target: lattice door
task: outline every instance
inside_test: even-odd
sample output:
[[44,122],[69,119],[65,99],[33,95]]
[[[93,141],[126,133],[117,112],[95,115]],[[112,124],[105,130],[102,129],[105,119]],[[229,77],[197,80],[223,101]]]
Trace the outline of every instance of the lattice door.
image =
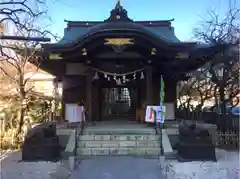
[[103,119],[106,118],[116,117],[118,118],[126,116],[130,114],[131,112],[131,107],[132,103],[131,102],[131,98],[130,93],[128,88],[104,88],[103,91],[104,98],[102,106],[102,111]]

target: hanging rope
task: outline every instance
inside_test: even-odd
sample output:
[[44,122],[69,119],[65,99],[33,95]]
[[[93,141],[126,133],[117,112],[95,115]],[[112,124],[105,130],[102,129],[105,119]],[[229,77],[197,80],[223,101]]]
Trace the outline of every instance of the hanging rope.
[[101,70],[100,70],[96,68],[91,68],[97,72],[105,74],[111,76],[116,76],[117,77],[122,76],[126,76],[131,75],[144,70],[144,68],[139,69],[131,72],[122,73],[120,74],[108,72]]

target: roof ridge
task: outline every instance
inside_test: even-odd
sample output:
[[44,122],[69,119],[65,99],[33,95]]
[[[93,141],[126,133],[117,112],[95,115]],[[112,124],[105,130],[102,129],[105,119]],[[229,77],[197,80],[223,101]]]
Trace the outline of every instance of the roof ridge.
[[[110,23],[112,22],[100,21],[73,21],[65,20],[63,21],[67,22],[67,28],[75,27],[79,27],[83,26],[86,27],[90,27],[96,25],[104,23]],[[171,27],[171,22],[175,19],[171,19],[169,20],[154,20],[138,21],[133,21],[132,23],[145,25],[148,26],[162,26]],[[115,21],[114,23],[116,23]]]

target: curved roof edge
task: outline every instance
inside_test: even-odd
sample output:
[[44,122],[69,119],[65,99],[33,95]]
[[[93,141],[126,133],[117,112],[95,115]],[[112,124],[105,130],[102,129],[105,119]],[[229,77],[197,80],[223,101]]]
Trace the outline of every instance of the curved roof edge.
[[65,29],[64,37],[58,42],[53,44],[45,44],[45,46],[48,46],[54,48],[59,48],[74,45],[78,43],[84,38],[92,34],[94,34],[99,32],[120,31],[130,31],[128,32],[134,31],[142,33],[147,35],[158,40],[167,44],[182,43],[175,35],[173,27],[165,26],[155,26],[149,27],[142,25],[138,23],[130,22],[115,22],[113,23],[105,22],[88,28],[79,26]]

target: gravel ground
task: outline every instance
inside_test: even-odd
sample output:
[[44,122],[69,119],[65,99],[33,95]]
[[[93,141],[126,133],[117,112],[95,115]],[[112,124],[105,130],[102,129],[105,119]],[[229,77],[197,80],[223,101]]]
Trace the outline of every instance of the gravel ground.
[[55,162],[57,163],[51,162],[20,162],[21,158],[21,153],[19,152],[7,152],[9,153],[2,154],[0,157],[1,166],[0,167],[1,174],[0,179],[65,179],[69,176],[69,172],[67,168],[65,163],[61,161],[62,162]]
[[240,163],[239,159],[240,157],[239,152],[231,152],[223,150],[216,149],[216,156],[218,161],[216,162],[189,162],[181,163],[177,161],[167,161],[166,170],[168,171],[167,173],[168,179],[239,179],[240,173]]
[[[240,174],[239,159],[240,157],[239,152],[230,152],[222,150],[216,149],[217,162],[189,162],[181,163],[175,160],[171,160],[165,161],[166,165],[167,177],[169,179],[239,179]],[[1,174],[0,179],[67,179],[70,174],[70,170],[68,169],[68,165],[67,161],[55,162],[57,163],[49,162],[19,162],[21,158],[21,153],[17,152],[9,153],[10,152],[0,155],[0,160],[1,164],[0,168]]]

